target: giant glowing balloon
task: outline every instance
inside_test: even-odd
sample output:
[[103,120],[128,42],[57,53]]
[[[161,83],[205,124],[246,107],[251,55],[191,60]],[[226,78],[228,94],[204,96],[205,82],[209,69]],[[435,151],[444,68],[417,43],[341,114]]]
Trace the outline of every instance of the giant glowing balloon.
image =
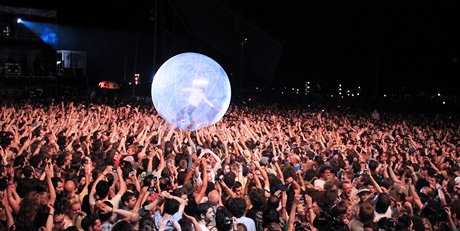
[[231,95],[231,90],[230,83],[226,74],[222,67],[212,59],[204,55],[190,52],[176,55],[165,62],[159,69],[155,75],[152,82],[151,93],[154,106],[159,115],[168,123],[174,125],[180,129],[193,131],[213,124],[219,121],[224,115],[229,107]]

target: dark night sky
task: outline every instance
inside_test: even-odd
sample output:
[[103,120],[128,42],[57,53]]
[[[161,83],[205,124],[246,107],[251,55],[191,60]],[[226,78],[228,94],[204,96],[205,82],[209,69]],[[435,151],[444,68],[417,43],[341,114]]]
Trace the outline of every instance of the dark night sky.
[[[350,88],[361,86],[372,93],[377,76],[380,91],[418,91],[456,93],[460,92],[460,32],[459,1],[432,1],[399,1],[395,3],[369,1],[363,4],[338,2],[310,1],[273,1],[221,0],[220,2],[236,13],[241,15],[283,44],[283,50],[271,85],[293,85],[301,87],[305,81],[319,83],[323,90],[341,83]],[[104,6],[95,6],[89,3],[61,1],[55,5],[16,0],[2,3],[4,5],[45,8],[58,10],[58,23],[79,26],[90,26],[96,28],[109,28],[133,31],[140,30],[147,32],[153,32],[152,15],[151,11],[154,1],[132,4],[136,1],[114,1]]]

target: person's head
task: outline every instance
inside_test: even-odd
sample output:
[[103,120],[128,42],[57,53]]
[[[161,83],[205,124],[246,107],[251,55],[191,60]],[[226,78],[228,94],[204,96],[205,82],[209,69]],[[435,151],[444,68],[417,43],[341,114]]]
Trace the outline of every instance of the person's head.
[[339,189],[340,183],[340,181],[338,179],[334,178],[330,178],[325,182],[324,187],[323,185],[325,191],[332,192],[336,192],[337,194]]
[[121,200],[124,206],[128,207],[129,209],[133,209],[136,203],[137,199],[134,193],[130,191],[127,191],[122,195]]
[[224,175],[224,179],[223,179],[225,183],[228,187],[233,188],[234,184],[235,186],[236,178],[236,174],[232,171],[229,172]]
[[164,208],[163,213],[171,215],[175,214],[179,209],[179,202],[175,201],[177,200],[170,199],[166,199],[164,204]]
[[342,173],[340,179],[342,182],[349,181],[347,182],[352,182],[354,177],[354,174],[350,171],[346,171]]
[[216,228],[220,231],[230,231],[232,228],[232,217],[233,217],[230,211],[226,208],[222,206],[221,206],[217,208],[215,216],[216,224]]
[[268,198],[266,206],[268,208],[277,209],[279,205],[280,201],[280,197],[275,195],[272,195]]
[[67,213],[69,217],[73,218],[77,215],[81,213],[81,202],[80,204],[79,200],[72,199],[69,204],[69,209],[68,213]]
[[65,192],[68,194],[66,195],[71,195],[75,194],[77,189],[75,185],[75,182],[73,180],[69,179],[67,180],[66,181],[64,186]]
[[283,230],[281,226],[278,222],[271,222],[264,227],[264,231],[281,231]]
[[374,209],[371,203],[366,203],[366,202],[362,204],[359,209],[359,220],[363,223],[367,222],[368,221],[373,221],[374,217]]
[[331,171],[331,167],[327,165],[322,165],[319,169],[319,178],[322,178],[323,180],[327,180],[331,178],[333,175]]
[[59,177],[54,177],[51,179],[54,189],[55,187],[56,194],[61,194],[64,190],[64,184],[61,178]]
[[[154,220],[152,218],[148,216],[145,216],[141,218],[139,222],[139,231],[154,231],[157,230],[153,227],[155,227]],[[185,230],[184,227],[183,228],[181,224],[182,230]],[[183,219],[182,219],[178,222],[180,223]]]
[[216,206],[218,204],[220,196],[219,192],[216,190],[211,190],[213,191],[209,192],[208,197],[208,203],[212,206]]
[[380,229],[379,224],[372,221],[366,221],[368,222],[364,222],[363,227],[363,231],[379,231]]
[[[98,216],[102,224],[103,223],[109,221],[110,218],[112,214],[111,212],[106,212],[104,211],[100,208],[98,208]],[[107,206],[111,208],[113,208],[113,206],[111,202],[109,201],[104,201],[98,206]]]
[[263,227],[269,230],[278,230],[276,229],[271,229],[272,225],[275,223],[279,223],[280,219],[279,213],[275,210],[277,209],[269,209],[263,212]]
[[245,224],[241,223],[238,223],[237,226],[237,231],[247,231],[248,230]]
[[111,231],[132,231],[133,229],[132,225],[126,220],[122,219],[122,220],[117,221],[112,227]]
[[262,189],[261,189],[258,188],[253,190],[249,193],[249,197],[252,205],[254,209],[262,210],[264,209],[266,204],[265,191]]
[[351,182],[342,182],[341,186],[341,190],[342,194],[343,194],[348,198],[350,198],[353,190],[353,186],[354,187]]
[[242,198],[231,198],[227,201],[226,206],[233,215],[237,218],[244,216],[247,206],[246,208],[246,203],[244,199]]
[[46,205],[42,204],[40,204],[37,209],[37,212],[33,222],[33,226],[34,228],[38,228],[46,225],[46,221],[48,217],[50,212],[50,208]]
[[375,197],[374,202],[374,208],[376,213],[382,214],[386,213],[391,203],[391,201],[389,195],[385,193],[380,193]]
[[237,197],[243,197],[244,193],[242,184],[240,182],[236,181],[233,187],[233,191],[234,191]]
[[54,211],[53,224],[54,224],[53,229],[55,231],[59,231],[64,230],[65,224],[65,216],[63,212],[59,209],[57,209]]
[[207,224],[213,221],[215,216],[214,210],[212,206],[211,206],[207,203],[200,203],[202,204],[198,204],[196,208],[196,217],[198,221],[203,221]]
[[343,217],[347,212],[347,207],[348,205],[346,201],[340,201],[340,202],[336,204],[336,205],[332,207],[330,211],[331,215],[332,215],[337,218],[343,218]]
[[96,194],[100,200],[108,196],[110,186],[108,182],[104,180],[102,180],[98,182],[96,186]]
[[99,218],[95,215],[89,215],[82,219],[81,224],[81,228],[85,231],[100,231],[102,230],[101,226],[101,222]]

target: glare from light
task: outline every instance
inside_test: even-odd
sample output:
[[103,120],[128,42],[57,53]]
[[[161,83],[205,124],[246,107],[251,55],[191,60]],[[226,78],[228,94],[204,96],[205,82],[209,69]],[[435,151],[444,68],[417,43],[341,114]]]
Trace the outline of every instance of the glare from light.
[[18,18],[17,21],[18,24],[22,23],[22,19],[20,18]]

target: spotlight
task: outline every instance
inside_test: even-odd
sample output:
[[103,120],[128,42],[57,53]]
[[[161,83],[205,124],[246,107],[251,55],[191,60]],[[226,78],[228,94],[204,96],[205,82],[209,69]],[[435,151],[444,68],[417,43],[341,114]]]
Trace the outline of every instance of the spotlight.
[[18,24],[22,23],[22,19],[20,18],[18,18],[17,21]]

